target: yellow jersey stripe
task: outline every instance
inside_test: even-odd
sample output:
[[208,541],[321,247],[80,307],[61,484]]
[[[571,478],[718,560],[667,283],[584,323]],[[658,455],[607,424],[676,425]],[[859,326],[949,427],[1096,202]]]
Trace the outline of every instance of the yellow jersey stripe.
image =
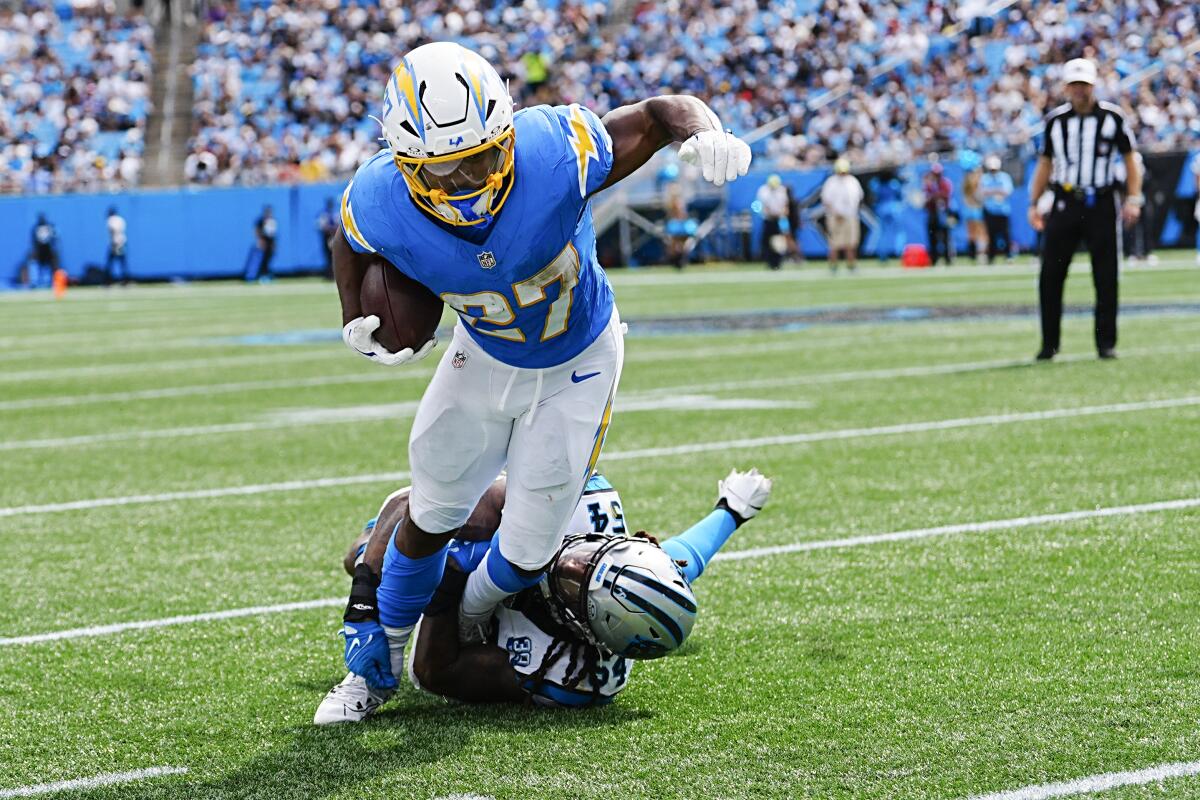
[[353,183],[351,180],[344,192],[341,204],[341,219],[343,228],[353,239],[357,243],[363,248],[372,253],[376,252],[374,248],[368,243],[361,233],[353,216],[350,200],[350,194]]
[[577,161],[579,185],[581,196],[587,196],[587,177],[589,160],[599,160],[599,153],[590,128],[584,118],[580,108],[577,104],[572,104],[569,124],[571,131],[569,139],[576,156]]
[[614,385],[611,391],[603,413],[601,421],[596,434],[593,450],[590,456],[585,474],[585,478],[591,476],[600,455],[611,419],[612,410],[616,386]]

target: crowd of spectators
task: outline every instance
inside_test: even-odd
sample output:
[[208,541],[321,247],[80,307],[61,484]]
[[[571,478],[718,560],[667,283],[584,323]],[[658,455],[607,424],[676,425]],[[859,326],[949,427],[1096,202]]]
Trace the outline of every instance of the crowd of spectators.
[[38,193],[69,190],[102,190],[136,185],[140,172],[149,102],[153,30],[143,17],[116,15],[111,3],[76,0],[72,4],[55,6],[39,2],[0,7],[0,193]]
[[[478,50],[508,77],[517,103],[582,102],[602,114],[615,106],[669,90],[704,96],[727,124],[742,133],[782,117],[791,123],[768,143],[781,168],[823,163],[842,153],[860,165],[904,163],[922,154],[960,150],[999,151],[1029,142],[1045,112],[1058,102],[1056,65],[1084,54],[1102,64],[1101,96],[1121,100],[1138,120],[1149,149],[1188,147],[1200,133],[1198,58],[1183,49],[1198,38],[1196,5],[1188,0],[1069,0],[1063,3],[1018,2],[998,10],[979,0],[743,0],[722,3],[642,2],[632,7],[631,24],[611,24],[609,4],[596,0],[561,0],[557,3],[494,3],[489,0],[388,0],[338,13],[339,0],[271,1],[243,11],[213,7],[202,58],[194,70],[199,101],[193,151],[195,181],[269,181],[343,174],[377,147],[375,123],[367,119],[394,55],[427,40],[454,39]],[[1168,65],[1130,91],[1119,84],[1157,61]]]
[[[221,185],[303,181],[345,176],[379,147],[376,113],[382,87],[398,55],[425,41],[453,39],[477,50],[506,76],[518,104],[582,102],[601,114],[621,104],[669,90],[706,98],[725,123],[741,134],[783,118],[789,124],[763,144],[781,169],[825,162],[843,154],[860,166],[903,163],[932,152],[999,152],[1028,144],[1046,110],[1057,103],[1057,65],[1075,56],[1091,56],[1101,65],[1100,97],[1121,101],[1137,122],[1143,149],[1192,147],[1200,134],[1200,53],[1186,48],[1200,39],[1197,5],[1191,0],[1066,0],[1062,2],[963,0],[749,0],[616,3],[604,0],[210,0],[204,7],[198,56],[190,68],[195,95],[185,174],[191,183]],[[35,191],[136,184],[148,105],[151,29],[142,17],[120,17],[98,0],[77,0],[68,13],[34,2],[0,14],[0,191]]]
[[[956,6],[954,24],[932,34],[929,42],[915,41],[907,56],[879,65],[873,81],[855,82],[841,101],[794,120],[793,134],[780,137],[773,145],[777,154],[791,164],[825,160],[830,152],[847,152],[860,163],[905,163],[919,154],[965,149],[1001,152],[1015,146],[1027,146],[1046,112],[1063,101],[1059,85],[1059,67],[1072,57],[1091,57],[1101,68],[1098,97],[1122,104],[1139,131],[1139,146],[1147,150],[1173,150],[1194,147],[1200,133],[1197,103],[1200,89],[1200,10],[1192,0],[1071,0],[1059,4],[1021,0],[986,17],[973,16],[989,10],[968,1]],[[1137,76],[1158,62],[1166,66],[1141,81]]]

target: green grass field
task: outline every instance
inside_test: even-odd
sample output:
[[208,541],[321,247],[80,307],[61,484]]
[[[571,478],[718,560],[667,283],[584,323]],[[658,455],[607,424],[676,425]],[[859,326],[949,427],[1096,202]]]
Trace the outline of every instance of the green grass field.
[[[1063,357],[1036,367],[1037,314],[993,314],[988,307],[1036,304],[1035,271],[1028,266],[902,272],[871,269],[831,278],[819,265],[770,274],[755,266],[613,274],[618,301],[631,330],[618,408],[601,467],[622,492],[630,525],[667,536],[708,511],[729,468],[756,466],[777,480],[771,503],[725,549],[777,548],[713,564],[696,586],[702,616],[681,654],[638,666],[615,706],[574,713],[451,705],[406,688],[365,726],[316,730],[310,720],[323,694],[343,673],[337,629],[347,581],[339,563],[349,541],[404,475],[411,414],[437,359],[392,371],[363,362],[339,343],[336,291],[317,281],[72,290],[60,303],[35,294],[0,296],[0,798],[42,784],[166,766],[188,771],[50,795],[134,798],[442,798],[457,794],[501,798],[964,798],[1183,761],[1200,771],[1200,273],[1186,253],[1122,278],[1122,303],[1153,307],[1122,316],[1118,362],[1095,360],[1089,314],[1065,319]],[[952,307],[979,306],[979,314],[949,320],[825,322],[762,330],[674,329],[663,318],[738,312]],[[1200,775],[1131,785],[1094,795],[1108,799],[1200,797]],[[167,618],[309,601],[304,608],[158,625]],[[1069,280],[1067,303],[1091,306],[1090,278],[1080,271]],[[148,620],[152,628],[93,629]]]

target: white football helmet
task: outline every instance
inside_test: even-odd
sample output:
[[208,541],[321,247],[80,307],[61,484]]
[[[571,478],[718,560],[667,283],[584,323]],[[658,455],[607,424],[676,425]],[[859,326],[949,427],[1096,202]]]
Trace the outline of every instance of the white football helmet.
[[385,89],[381,123],[384,137],[418,207],[454,226],[471,226],[485,223],[501,208],[511,190],[515,133],[513,125],[513,101],[497,72],[480,56],[456,43],[441,42],[424,45],[409,52],[393,72]]
[[666,655],[681,646],[693,627],[697,611],[696,599],[690,586],[669,555],[653,542],[639,538],[590,533],[568,536],[550,566],[548,579],[540,584],[563,621],[589,642],[607,652],[627,658],[652,659]]

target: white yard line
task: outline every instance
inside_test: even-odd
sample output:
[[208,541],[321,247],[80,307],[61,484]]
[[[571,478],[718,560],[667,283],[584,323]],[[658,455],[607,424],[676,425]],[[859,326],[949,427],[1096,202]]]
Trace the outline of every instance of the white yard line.
[[[297,378],[190,385],[152,389],[17,399],[0,402],[0,411],[10,411],[173,398],[230,393],[316,387],[321,386],[429,379],[433,372],[423,369],[395,371],[388,370]],[[793,386],[965,373],[1009,367],[1035,366],[1030,359],[1013,358],[968,362],[955,362],[892,368],[796,374],[788,377],[682,385],[646,390],[645,395],[701,391],[719,391]],[[808,349],[810,344],[797,341],[764,344],[747,349],[729,348],[730,355],[758,354]],[[1168,353],[1197,352],[1200,348],[1199,344],[1128,349],[1121,354],[1127,357]],[[679,361],[712,355],[711,351],[697,353],[690,351],[680,354],[654,352],[632,361]],[[1085,362],[1095,360],[1095,355],[1088,353],[1058,355],[1057,362]],[[817,344],[829,344],[828,339]]]
[[[1176,500],[1015,518],[818,541],[717,553],[713,558],[714,562],[764,558],[798,552],[851,547],[964,533],[976,533],[1014,529],[1056,522],[1071,522],[1088,519],[1142,514],[1200,507],[1200,497]],[[24,645],[59,640],[96,637],[125,631],[164,627],[219,620],[338,606],[345,604],[345,596],[339,596],[306,601],[228,610],[70,629],[37,634],[0,638],[0,646]]]
[[27,797],[69,791],[85,791],[104,786],[127,783],[162,776],[186,774],[189,769],[181,767],[160,766],[119,773],[106,773],[90,777],[49,783],[25,786],[12,789],[0,789],[0,798]]
[[0,518],[12,516],[31,515],[118,506],[178,502],[176,501],[233,496],[243,496],[375,483],[393,483],[409,479],[410,475],[406,470],[397,472],[369,474],[230,487],[93,499],[60,503],[0,508]]
[[[777,388],[834,383],[888,379],[900,377],[914,377],[957,374],[1017,367],[1040,368],[1047,365],[1037,365],[1030,359],[997,359],[984,361],[948,363],[929,365],[794,375],[785,377],[671,386],[653,390],[648,390],[647,394],[701,391],[722,391],[767,388]],[[1127,350],[1123,355],[1134,356],[1169,353],[1200,352],[1200,344],[1192,345],[1177,345]],[[1097,360],[1093,353],[1062,354],[1056,357],[1057,362],[1089,362]]]
[[[838,429],[765,437],[736,439],[602,453],[602,462],[633,460],[719,451],[793,445],[829,441],[1061,419],[1098,415],[1200,406],[1200,395],[1147,401],[957,418],[871,427]],[[164,502],[215,496],[258,494],[361,483],[384,482],[401,473],[389,473],[382,475],[363,475],[170,493],[93,499],[53,504],[0,507],[0,518],[103,507]]]
[[0,402],[0,411],[63,407],[102,403],[118,403],[140,400],[162,399],[243,392],[315,387],[333,385],[406,381],[420,379],[428,380],[433,373],[425,370],[403,371],[387,371],[378,368],[371,372],[319,376],[308,378],[295,378],[194,385],[105,393],[95,393],[83,395],[30,398]]
[[1037,785],[990,794],[973,796],[970,800],[1040,800],[1106,791],[1126,786],[1142,785],[1176,778],[1200,775],[1200,761],[1169,763],[1134,771],[1103,773],[1063,782]]
[[325,359],[335,356],[342,357],[347,353],[341,348],[336,349],[329,345],[320,345],[318,349],[280,352],[276,350],[269,352],[256,352],[233,356],[173,359],[162,361],[150,361],[144,360],[136,362],[5,372],[0,372],[0,382],[7,383],[42,380],[64,379],[143,372],[158,373],[164,371],[189,370],[246,365],[287,363]]
[[[229,434],[291,429],[308,426],[348,424],[359,424],[366,421],[397,422],[414,416],[418,407],[418,401],[406,401],[400,403],[331,407],[280,409],[270,413],[267,418],[255,421],[145,430],[145,429],[38,439],[0,441],[0,452],[40,449],[74,448],[110,443],[217,436]],[[814,406],[809,401],[718,397],[713,395],[692,393],[650,394],[627,393],[617,399],[616,410],[624,414],[651,411],[698,411],[808,409]]]
[[787,435],[708,442],[624,451],[602,454],[601,462],[681,455],[732,449],[747,449],[771,446],[780,446],[846,439],[965,428],[1087,416],[1100,414],[1119,413],[1200,405],[1200,396],[1140,402],[979,416],[863,428],[839,429]]
[[394,411],[386,415],[378,414],[369,416],[356,412],[356,407],[344,409],[340,418],[328,413],[323,416],[310,415],[306,418],[288,416],[275,419],[252,422],[189,426],[166,429],[121,431],[103,434],[94,434],[66,437],[0,442],[0,452],[40,449],[74,448],[109,443],[217,436],[229,434],[291,429],[308,426],[358,423],[366,419],[387,419],[400,420],[415,414],[416,402],[388,407]]
[[40,634],[0,638],[0,646],[22,645],[66,639],[85,638],[107,635],[132,630],[140,630],[254,616],[283,613],[342,605],[346,602],[345,597],[339,597],[272,605],[248,607],[158,619],[128,622],[63,630]]
[[1071,522],[1079,520],[1132,515],[1173,510],[1182,510],[1200,507],[1200,497],[1177,500],[1022,517],[1010,519],[968,523],[860,536],[740,550],[717,552],[712,561],[731,561],[759,558],[781,554],[843,548],[888,542],[903,541],[961,533],[976,533],[1015,529],[1058,522]]

